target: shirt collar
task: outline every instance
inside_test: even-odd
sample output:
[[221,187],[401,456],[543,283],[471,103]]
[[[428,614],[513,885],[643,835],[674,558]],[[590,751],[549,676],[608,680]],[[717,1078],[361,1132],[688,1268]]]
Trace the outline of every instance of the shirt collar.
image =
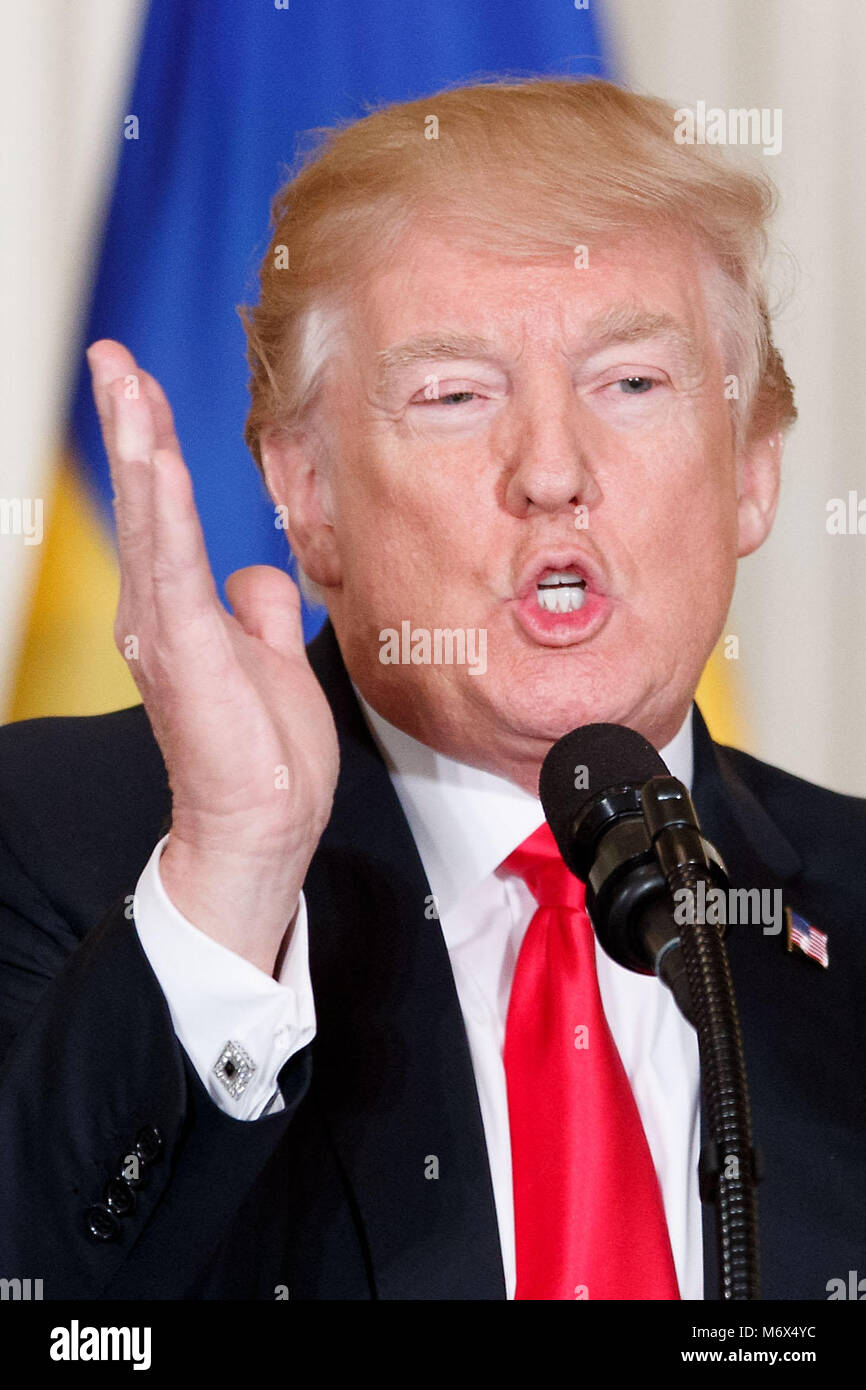
[[[545,820],[540,799],[504,778],[457,761],[434,750],[389,723],[370,706],[353,684],[359,704],[388,769],[440,912],[447,912],[461,897],[491,874],[513,850]],[[692,712],[691,706],[682,727],[660,754],[673,775],[691,789],[693,773]]]

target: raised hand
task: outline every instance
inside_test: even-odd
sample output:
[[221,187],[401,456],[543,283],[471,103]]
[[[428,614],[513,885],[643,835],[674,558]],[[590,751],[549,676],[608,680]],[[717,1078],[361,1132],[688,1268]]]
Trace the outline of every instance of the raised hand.
[[128,662],[164,758],[172,792],[172,829],[160,863],[161,878],[174,904],[194,925],[272,974],[312,855],[329,816],[338,770],[337,738],[330,708],[305,654],[298,590],[286,572],[265,565],[238,570],[225,584],[233,615],[221,605],[209,565],[189,475],[180,450],[168,401],[155,379],[139,369],[130,353],[119,343],[102,339],[88,350],[94,394],[114,486],[121,584],[114,639]]

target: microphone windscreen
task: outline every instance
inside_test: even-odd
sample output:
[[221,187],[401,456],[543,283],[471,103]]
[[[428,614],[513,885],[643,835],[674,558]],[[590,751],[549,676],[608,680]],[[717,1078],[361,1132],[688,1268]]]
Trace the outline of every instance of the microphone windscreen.
[[542,765],[539,781],[539,794],[545,815],[564,858],[568,863],[570,835],[576,817],[587,803],[618,784],[629,783],[640,786],[655,776],[668,775],[668,769],[656,749],[638,733],[627,726],[600,723],[580,727],[563,736],[551,747]]

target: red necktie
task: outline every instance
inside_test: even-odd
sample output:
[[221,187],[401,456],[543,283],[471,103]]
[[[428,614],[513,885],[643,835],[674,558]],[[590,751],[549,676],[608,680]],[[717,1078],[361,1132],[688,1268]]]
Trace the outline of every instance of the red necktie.
[[631,1088],[603,1012],[596,971],[593,931],[585,910],[584,886],[567,870],[546,822],[505,860],[503,868],[522,877],[538,903],[518,957],[507,1016],[505,1058],[512,1151],[517,1271],[516,1299],[679,1299],[679,1292],[658,1180]]

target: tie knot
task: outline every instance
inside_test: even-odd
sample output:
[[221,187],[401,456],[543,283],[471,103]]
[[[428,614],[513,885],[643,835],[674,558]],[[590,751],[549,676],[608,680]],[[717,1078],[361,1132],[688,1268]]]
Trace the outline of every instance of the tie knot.
[[566,868],[549,825],[545,822],[503,861],[502,867],[522,878],[540,906],[573,908],[583,910],[585,901],[585,886]]

